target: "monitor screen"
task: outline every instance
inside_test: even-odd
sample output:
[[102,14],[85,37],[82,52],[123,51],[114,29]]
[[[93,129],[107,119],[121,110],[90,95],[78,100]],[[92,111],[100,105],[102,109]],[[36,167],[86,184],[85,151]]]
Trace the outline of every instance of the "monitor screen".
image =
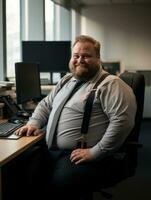
[[39,68],[40,72],[65,72],[69,72],[68,65],[71,54],[71,41],[23,41],[22,44],[22,61],[25,62],[34,62],[39,63]]
[[103,62],[102,64],[103,68],[111,74],[116,75],[118,75],[120,72],[120,62]]
[[17,62],[19,63],[15,63],[15,67],[16,83],[16,90],[17,100],[17,104],[22,104],[27,102],[31,100],[35,100],[41,97],[40,77],[39,68],[39,64],[35,63],[31,63]]

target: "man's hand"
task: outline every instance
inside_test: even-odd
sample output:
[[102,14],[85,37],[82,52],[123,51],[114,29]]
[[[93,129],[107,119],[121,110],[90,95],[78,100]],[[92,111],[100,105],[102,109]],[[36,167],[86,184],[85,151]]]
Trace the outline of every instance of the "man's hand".
[[73,163],[77,164],[84,162],[87,162],[92,160],[92,155],[91,157],[90,150],[88,149],[82,149],[78,148],[78,149],[73,150],[70,157],[71,162],[75,162]]
[[37,127],[37,126],[30,125],[26,125],[20,128],[15,131],[15,134],[20,136],[24,135],[28,136],[33,135],[37,136],[38,135],[43,132],[42,131],[42,130]]

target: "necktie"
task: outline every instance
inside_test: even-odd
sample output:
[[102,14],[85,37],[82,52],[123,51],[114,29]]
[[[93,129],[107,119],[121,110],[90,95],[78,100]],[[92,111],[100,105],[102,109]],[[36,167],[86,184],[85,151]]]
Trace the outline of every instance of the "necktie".
[[72,89],[71,87],[71,89],[66,96],[60,103],[55,110],[52,110],[51,117],[50,117],[48,122],[47,129],[46,139],[48,147],[49,149],[52,145],[53,141],[55,141],[56,137],[56,130],[59,118],[62,110],[64,106],[67,102],[80,87],[84,82],[79,80],[77,80],[77,81],[73,87]]

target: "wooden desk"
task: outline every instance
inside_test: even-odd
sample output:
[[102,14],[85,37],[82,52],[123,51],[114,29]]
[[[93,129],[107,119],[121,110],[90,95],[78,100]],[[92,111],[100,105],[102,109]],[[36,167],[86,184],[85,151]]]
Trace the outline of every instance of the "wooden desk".
[[16,140],[0,139],[0,200],[2,200],[2,166],[3,166],[10,161],[19,155],[32,146],[43,138],[44,136],[45,135],[41,134],[37,136],[32,136],[26,137],[28,136],[21,137],[20,139]]

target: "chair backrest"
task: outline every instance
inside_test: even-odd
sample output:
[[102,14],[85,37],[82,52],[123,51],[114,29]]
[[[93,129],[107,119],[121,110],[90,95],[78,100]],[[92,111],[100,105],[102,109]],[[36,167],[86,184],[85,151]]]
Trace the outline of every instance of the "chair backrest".
[[[117,166],[118,164],[117,170],[115,166],[114,170],[111,173],[109,177],[109,181],[107,178],[106,183],[104,180],[104,185],[99,185],[92,189],[94,191],[100,191],[102,195],[106,199],[112,198],[112,194],[111,194],[101,189],[106,189],[114,186],[127,178],[132,176],[135,174],[135,170],[137,165],[137,149],[138,149],[137,145],[133,145],[133,143],[138,143],[139,136],[141,124],[142,119],[143,115],[144,98],[145,84],[144,76],[143,75],[138,73],[130,72],[125,71],[125,72],[120,75],[119,77],[131,87],[136,97],[137,106],[137,110],[135,120],[135,124],[133,129],[129,135],[126,141],[120,150],[119,149],[119,153],[123,152],[124,149],[124,157],[119,158],[119,163],[117,159]],[[82,197],[83,200],[92,200],[93,198],[90,190],[83,199]],[[127,142],[132,142],[132,145],[124,145],[127,144]]]
[[119,150],[120,153],[124,153],[125,156],[123,158],[121,164],[119,163],[121,165],[120,170],[113,176],[115,176],[108,184],[109,186],[113,186],[123,180],[124,180],[129,177],[134,176],[136,170],[137,164],[137,159],[138,147],[142,145],[138,143],[141,125],[143,114],[144,99],[145,83],[144,77],[143,75],[138,73],[130,72],[125,71],[125,72],[120,75],[120,78],[125,82],[132,88],[134,93],[136,97],[137,108],[135,120],[135,124],[132,130],[126,140],[122,146]]
[[120,75],[119,77],[125,82],[132,88],[134,93],[136,97],[137,106],[137,110],[135,120],[135,124],[133,129],[129,135],[126,141],[134,142],[138,142],[139,136],[141,125],[142,118],[143,116],[144,98],[145,84],[144,75],[143,75],[139,73],[125,71],[125,72]]

